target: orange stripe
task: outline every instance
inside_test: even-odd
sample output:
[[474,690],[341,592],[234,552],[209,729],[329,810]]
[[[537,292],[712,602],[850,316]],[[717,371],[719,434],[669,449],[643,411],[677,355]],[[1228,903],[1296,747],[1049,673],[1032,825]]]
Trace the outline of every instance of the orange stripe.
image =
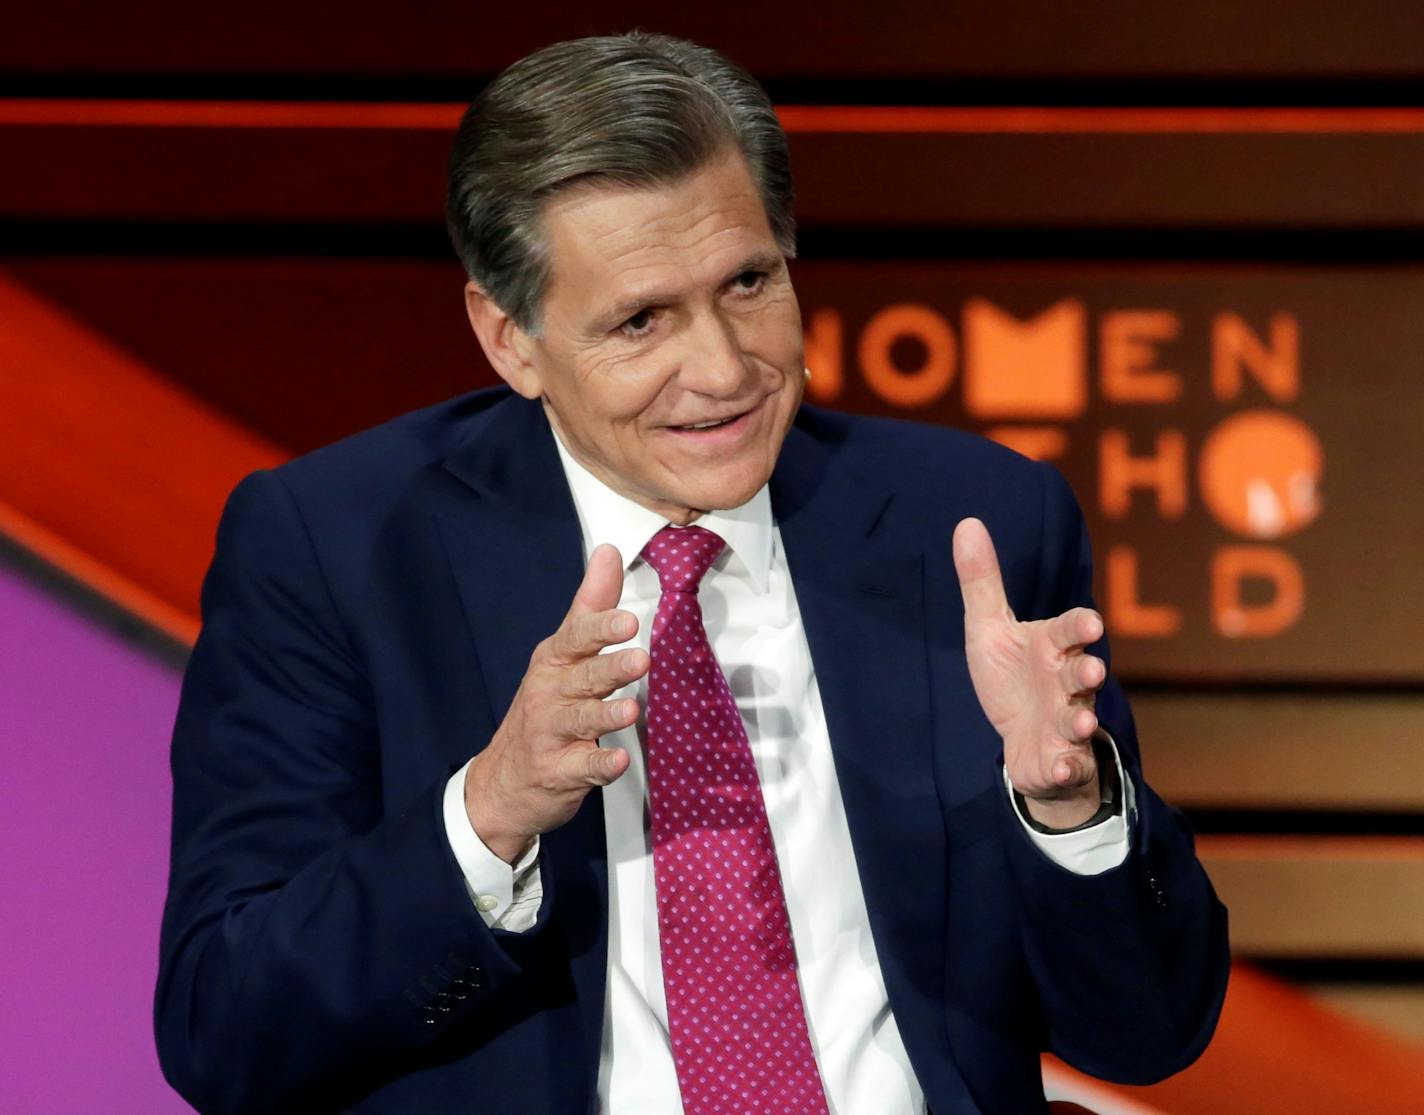
[[196,640],[200,625],[195,617],[169,604],[153,593],[121,575],[7,505],[0,503],[0,533],[117,605],[125,611],[183,644],[191,646]]
[[[783,125],[789,133],[912,134],[1289,134],[1424,134],[1424,108],[1099,108],[903,106],[784,106],[777,109]],[[315,102],[263,102],[59,99],[0,99],[0,125],[356,130],[366,129],[450,132],[457,124],[465,106],[448,104]]]
[[972,108],[952,107],[785,106],[777,110],[787,132],[807,133],[990,134],[1217,133],[1351,133],[1370,132],[1412,134],[1424,132],[1424,110],[1387,108],[1071,108],[1025,107]]
[[1263,1112],[1329,1112],[1333,1115],[1366,1115],[1420,1109],[1424,1099],[1424,1048],[1372,1027],[1246,965],[1233,964],[1226,1002],[1216,1035],[1200,1060],[1183,1072],[1149,1088],[1112,1085],[1088,1077],[1048,1055],[1043,1058],[1045,1079],[1104,1115],[1143,1109],[1114,1103],[1145,1104],[1153,1111],[1223,1115],[1259,1115]]
[[1332,1115],[1363,1115],[1424,1110],[1424,1048],[1354,1019],[1249,966],[1234,964],[1225,1007],[1215,1038],[1197,1064],[1161,1083],[1144,1089],[1112,1086],[1112,1090],[1180,1115],[1209,1112],[1213,1115],[1261,1115],[1266,1112],[1328,1112]]
[[0,525],[21,543],[148,622],[182,640],[190,642],[197,627],[200,582],[211,555],[217,520],[227,492],[248,472],[280,463],[288,454],[181,389],[81,321],[0,272],[0,399],[0,499],[7,511]]
[[244,129],[360,130],[365,129],[451,132],[457,126],[464,106],[390,103],[381,104],[339,103],[120,100],[0,99],[0,125],[223,128]]

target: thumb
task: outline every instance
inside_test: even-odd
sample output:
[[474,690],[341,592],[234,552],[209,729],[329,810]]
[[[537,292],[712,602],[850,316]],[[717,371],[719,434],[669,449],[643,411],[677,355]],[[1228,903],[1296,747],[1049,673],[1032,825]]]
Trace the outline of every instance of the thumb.
[[1011,615],[994,546],[987,529],[980,519],[970,517],[960,521],[953,534],[953,557],[968,620],[1003,617],[1006,613]]
[[590,556],[583,579],[576,593],[569,613],[570,617],[586,613],[598,612],[616,608],[621,597],[624,577],[622,560],[618,550],[610,544],[604,543],[596,547]]

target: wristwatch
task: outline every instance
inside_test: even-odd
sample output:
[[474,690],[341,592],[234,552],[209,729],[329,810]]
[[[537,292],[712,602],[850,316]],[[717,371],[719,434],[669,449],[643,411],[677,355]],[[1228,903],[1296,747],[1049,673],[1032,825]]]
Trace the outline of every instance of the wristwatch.
[[1122,796],[1118,782],[1117,762],[1113,749],[1101,733],[1093,738],[1093,748],[1098,770],[1101,800],[1098,810],[1089,818],[1077,825],[1067,828],[1052,828],[1035,819],[1028,810],[1026,800],[1015,788],[1012,792],[1015,805],[1026,824],[1034,831],[1041,834],[1056,835],[1081,831],[1099,824],[1120,813]]

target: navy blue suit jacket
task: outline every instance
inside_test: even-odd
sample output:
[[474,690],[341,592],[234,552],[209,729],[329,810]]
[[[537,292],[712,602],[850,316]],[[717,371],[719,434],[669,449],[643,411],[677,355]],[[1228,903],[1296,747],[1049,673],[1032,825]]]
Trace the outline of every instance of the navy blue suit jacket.
[[[187,671],[173,744],[174,838],[156,1010],[159,1053],[169,1080],[202,1111],[585,1113],[592,1110],[604,1012],[608,895],[601,793],[591,792],[573,821],[542,839],[543,904],[534,930],[518,935],[488,930],[472,906],[443,830],[440,795],[448,776],[489,740],[514,695],[534,645],[557,627],[583,574],[582,536],[542,408],[502,389],[474,394],[410,415],[242,482],[228,501],[203,595],[204,626]],[[1040,1048],[1110,1081],[1148,1082],[1184,1067],[1204,1048],[1216,1021],[1228,970],[1224,913],[1195,857],[1187,825],[1143,784],[1131,714],[1114,682],[1099,697],[1099,717],[1117,741],[1139,804],[1128,861],[1101,876],[1076,877],[1043,857],[1017,824],[1001,782],[1001,746],[970,688],[949,538],[960,517],[981,516],[996,542],[1011,604],[1022,618],[1044,617],[1090,601],[1090,556],[1079,509],[1058,473],[965,433],[805,408],[797,417],[771,481],[772,500],[810,646],[884,980],[913,1067],[936,1115],[1041,1111]]]

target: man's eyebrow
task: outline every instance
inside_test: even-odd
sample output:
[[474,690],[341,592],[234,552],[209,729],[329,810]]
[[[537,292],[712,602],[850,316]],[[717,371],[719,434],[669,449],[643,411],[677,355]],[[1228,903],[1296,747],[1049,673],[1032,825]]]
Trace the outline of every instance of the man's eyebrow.
[[780,252],[774,251],[756,253],[746,259],[726,277],[723,284],[743,273],[749,271],[773,272],[784,264],[784,257]]
[[598,329],[604,330],[613,328],[641,310],[651,306],[663,305],[673,299],[672,291],[650,288],[635,293],[621,300],[598,317]]
[[[676,297],[676,293],[669,289],[649,288],[634,293],[616,303],[605,312],[598,316],[598,328],[604,330],[613,328],[641,310],[649,307],[665,305]],[[784,263],[784,257],[777,251],[757,252],[745,258],[725,275],[718,286],[723,286],[739,275],[749,271],[773,272]]]

